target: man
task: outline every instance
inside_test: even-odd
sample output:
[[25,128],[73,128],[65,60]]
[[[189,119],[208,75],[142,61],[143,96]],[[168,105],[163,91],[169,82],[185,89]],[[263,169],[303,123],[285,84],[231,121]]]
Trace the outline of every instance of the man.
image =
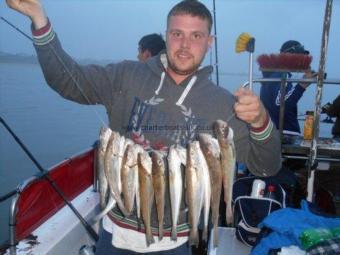
[[[246,163],[250,171],[256,175],[267,176],[276,174],[281,165],[280,143],[278,133],[273,126],[271,121],[259,98],[246,89],[240,89],[233,95],[225,89],[216,86],[208,79],[213,67],[199,68],[205,55],[213,40],[211,34],[212,18],[208,9],[197,0],[184,0],[173,7],[167,16],[166,52],[145,62],[127,61],[102,67],[93,65],[87,66],[80,66],[64,52],[56,34],[53,30],[39,0],[7,0],[7,4],[12,8],[30,17],[33,23],[33,31],[34,43],[41,66],[48,84],[61,95],[66,98],[84,104],[103,104],[107,110],[111,129],[131,138],[146,149],[166,150],[170,145],[176,143],[186,146],[188,142],[194,140],[198,132],[211,132],[212,123],[218,119],[226,120],[234,130],[237,161]],[[97,249],[98,254],[136,254],[140,253],[165,254],[191,254],[187,244],[189,227],[187,223],[187,216],[183,200],[179,219],[177,241],[171,241],[169,237],[171,222],[169,203],[165,203],[165,215],[164,219],[165,237],[160,241],[155,238],[156,242],[148,246],[144,234],[139,231],[135,214],[128,218],[123,218],[120,211],[116,208],[103,219],[103,229]],[[58,60],[60,57],[75,79],[70,77]],[[154,211],[151,218],[152,226],[157,227],[157,217]],[[110,240],[113,246],[103,248],[104,241]]]
[[155,34],[150,34],[143,36],[140,40],[138,44],[138,55],[137,57],[139,61],[144,62],[150,58],[151,57],[155,56],[161,51],[165,49],[165,42],[160,34],[157,34],[153,33]]
[[336,119],[334,124],[332,128],[332,132],[333,138],[338,139],[340,139],[340,95],[338,95],[334,100],[332,103],[328,103],[322,107],[322,113],[326,113],[329,117],[335,117]]
[[[306,89],[311,83],[298,83],[294,86],[291,82],[287,82],[285,94],[285,107],[284,118],[283,133],[290,135],[300,135],[300,128],[297,117],[298,109],[298,102],[302,96]],[[260,93],[260,97],[264,105],[268,111],[272,120],[275,124],[278,129],[279,127],[280,105],[280,88],[281,82],[263,82],[261,88]],[[281,47],[280,53],[303,54],[309,54],[309,51],[305,50],[303,45],[297,41],[293,40],[286,41]],[[263,78],[281,78],[284,73],[278,72],[263,72]],[[316,75],[312,71],[308,71],[304,74],[303,78],[311,78]],[[287,73],[288,77],[292,77],[292,73]]]

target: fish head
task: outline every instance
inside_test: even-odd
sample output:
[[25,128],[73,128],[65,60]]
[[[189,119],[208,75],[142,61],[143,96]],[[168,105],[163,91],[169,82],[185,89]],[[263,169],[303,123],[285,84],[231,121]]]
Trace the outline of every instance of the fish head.
[[100,145],[99,145],[101,150],[105,150],[108,142],[110,138],[112,131],[109,127],[101,127],[100,130],[99,139]]
[[188,144],[187,155],[187,167],[192,167],[196,169],[197,169],[198,156],[198,150],[200,150],[199,142],[198,141],[194,141]]
[[111,144],[112,142],[112,146],[113,154],[115,155],[119,155],[120,148],[121,142],[121,138],[118,132],[112,131],[110,138]]
[[181,163],[185,165],[186,164],[186,160],[187,152],[185,148],[178,144],[176,144],[175,147],[175,149],[179,158],[181,162]]
[[126,147],[123,158],[123,164],[125,164],[129,166],[130,167],[132,167],[135,163],[136,159],[134,151],[134,148],[132,144],[128,144]]
[[138,165],[142,167],[147,173],[147,174],[151,174],[152,172],[152,162],[151,158],[148,153],[149,152],[144,151],[139,153],[138,154]]
[[225,143],[228,139],[229,129],[229,127],[228,123],[222,120],[216,120],[213,125],[213,128],[215,135],[219,141],[225,141]]
[[203,154],[209,155],[209,154],[215,157],[218,157],[220,153],[220,150],[218,142],[211,134],[205,133],[200,133],[199,135],[198,133],[198,138],[201,150],[205,153]]
[[164,163],[163,159],[162,154],[157,151],[154,151],[151,153],[152,165],[158,168],[164,168]]
[[199,133],[198,135],[198,139],[200,146],[201,150],[207,153],[210,153],[212,149],[212,145],[211,141],[212,137],[210,134],[204,133]]

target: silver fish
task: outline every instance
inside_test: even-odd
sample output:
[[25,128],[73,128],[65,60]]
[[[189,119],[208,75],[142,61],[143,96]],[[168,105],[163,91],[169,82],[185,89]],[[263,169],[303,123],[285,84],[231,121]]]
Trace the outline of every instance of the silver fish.
[[133,210],[136,193],[136,185],[135,185],[138,177],[138,173],[137,154],[135,151],[134,146],[131,144],[127,144],[122,163],[121,175],[122,185],[122,192],[124,199],[124,205],[128,213],[130,216]]
[[150,157],[146,151],[138,154],[138,161],[139,181],[140,193],[141,213],[146,233],[146,242],[148,246],[155,242],[154,238],[152,234],[151,225],[151,210],[153,203],[154,192],[152,182],[152,162]]
[[207,162],[209,168],[211,188],[212,192],[211,199],[212,221],[214,229],[214,239],[213,241],[214,247],[218,247],[218,233],[219,211],[220,200],[222,185],[222,174],[220,158],[220,150],[219,146],[218,141],[209,134],[199,134],[198,137],[201,149],[204,155]]
[[208,233],[208,228],[210,211],[211,195],[211,188],[210,177],[209,168],[205,158],[201,149],[198,141],[196,141],[195,146],[197,146],[198,161],[199,163],[200,169],[202,172],[202,176],[203,180],[202,180],[204,191],[204,201],[203,205],[204,211],[204,224],[202,238],[205,241],[207,241]]
[[135,182],[135,187],[136,193],[135,198],[137,213],[137,215],[138,223],[141,216],[140,197],[139,181],[138,158],[138,154],[144,152],[144,150],[142,146],[138,144],[134,144],[133,147],[133,151],[135,156],[137,160],[137,170]]
[[203,207],[204,193],[203,172],[200,168],[200,162],[197,151],[199,149],[199,145],[197,141],[195,141],[188,144],[187,153],[187,162],[185,171],[186,179],[186,193],[188,197],[187,201],[189,209],[189,216],[190,232],[189,241],[190,245],[194,245],[198,246],[199,242],[198,227],[200,217],[202,208]]
[[163,157],[159,152],[155,151],[153,151],[151,156],[152,160],[152,179],[155,198],[156,207],[159,226],[159,240],[162,240],[164,232],[163,221],[164,223],[164,217],[165,195],[165,188],[166,184],[165,173],[165,163],[163,159]]
[[224,200],[226,204],[226,220],[227,224],[232,224],[233,220],[232,201],[233,185],[235,177],[236,153],[233,137],[234,137],[233,130],[229,127],[227,123],[221,120],[217,120],[214,124],[214,132],[218,140],[220,146],[221,154],[222,175],[224,194]]
[[171,145],[169,149],[168,158],[167,156],[169,171],[169,186],[171,206],[172,225],[171,238],[173,240],[177,240],[177,224],[180,210],[180,206],[182,198],[183,188],[183,183],[181,165],[186,163],[186,150],[179,145]]
[[99,141],[97,151],[97,155],[96,159],[97,161],[97,169],[98,179],[100,198],[100,205],[102,209],[105,208],[108,194],[108,183],[105,175],[104,164],[104,158],[107,145],[109,139],[111,135],[112,131],[110,128],[106,127],[101,127],[99,137]]
[[111,196],[115,199],[117,203],[119,208],[124,215],[126,216],[129,214],[125,208],[120,195],[122,191],[118,188],[121,187],[121,178],[120,174],[121,170],[121,164],[122,158],[119,153],[120,153],[120,148],[122,141],[121,137],[120,137],[119,133],[113,131],[108,142],[104,160],[104,167],[106,178],[107,178]]

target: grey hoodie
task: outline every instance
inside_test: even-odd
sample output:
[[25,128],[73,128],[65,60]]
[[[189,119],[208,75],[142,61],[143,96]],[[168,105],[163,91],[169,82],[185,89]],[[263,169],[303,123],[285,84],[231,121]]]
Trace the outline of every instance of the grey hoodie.
[[[166,55],[162,53],[150,59],[145,63],[134,61],[125,61],[105,66],[93,65],[82,66],[78,64],[64,52],[58,39],[56,33],[47,45],[35,45],[39,60],[47,83],[64,98],[83,104],[101,104],[105,106],[108,114],[111,129],[142,144],[147,148],[151,146],[160,149],[165,149],[176,142],[184,146],[190,141],[194,140],[198,132],[205,132],[212,133],[211,127],[213,122],[218,119],[227,120],[234,131],[234,140],[236,149],[237,161],[245,163],[252,173],[259,176],[269,176],[277,173],[281,165],[281,145],[277,130],[272,128],[269,137],[263,140],[257,140],[252,137],[249,125],[233,116],[234,96],[227,90],[215,85],[208,79],[213,67],[205,67],[199,70],[178,85],[173,80],[165,71],[167,66]],[[165,229],[171,225],[169,203],[167,203],[165,222]],[[157,226],[157,217],[153,217],[153,226]],[[73,80],[65,69],[63,65],[72,73]],[[179,223],[187,221],[183,216]],[[62,59],[62,65],[58,59]]]

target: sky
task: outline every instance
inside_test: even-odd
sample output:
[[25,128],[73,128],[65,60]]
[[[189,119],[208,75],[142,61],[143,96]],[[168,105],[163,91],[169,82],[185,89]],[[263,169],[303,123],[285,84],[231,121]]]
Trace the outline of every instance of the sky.
[[[164,35],[166,28],[166,16],[171,8],[179,0],[44,0],[43,4],[50,20],[62,43],[65,50],[72,56],[76,58],[107,59],[114,61],[125,59],[136,59],[138,41],[143,35],[156,32]],[[235,49],[235,43],[238,36],[243,32],[248,32],[255,38],[254,67],[255,76],[258,71],[256,57],[264,53],[277,53],[283,42],[290,39],[298,40],[308,49],[313,57],[312,68],[316,70],[319,68],[319,61],[324,14],[325,12],[326,0],[216,0],[216,16],[218,51],[218,64],[222,82],[228,83],[232,75],[241,73],[246,75],[248,71],[249,57],[247,52],[236,54]],[[329,78],[339,78],[340,74],[340,0],[334,0],[326,64],[326,70]],[[0,50],[9,53],[22,53],[31,55],[35,54],[32,43],[0,19]],[[30,20],[7,7],[5,1],[0,1],[0,14],[26,33],[30,34]],[[205,64],[215,63],[214,49],[206,56]],[[203,0],[207,7],[213,12],[213,0]],[[229,80],[225,80],[224,74],[229,74]]]

